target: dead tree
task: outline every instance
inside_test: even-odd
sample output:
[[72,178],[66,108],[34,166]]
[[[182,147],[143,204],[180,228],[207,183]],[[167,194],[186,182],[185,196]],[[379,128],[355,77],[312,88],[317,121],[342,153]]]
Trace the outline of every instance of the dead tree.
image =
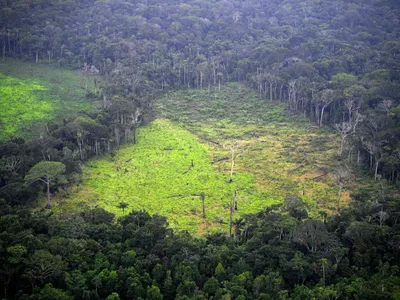
[[233,208],[234,210],[238,210],[237,202],[237,198],[238,190],[236,187],[234,194],[234,199],[233,197],[234,201],[233,204]]
[[237,153],[240,149],[241,145],[236,142],[226,143],[225,147],[229,147],[229,148],[231,152],[231,160],[230,177],[229,182],[231,183],[233,180],[233,175],[235,164],[235,159],[243,154],[241,153]]
[[335,124],[335,127],[341,136],[341,141],[339,154],[342,156],[343,152],[344,145],[348,137],[348,136],[353,135],[355,134],[357,125],[364,120],[364,116],[363,116],[357,112],[354,117],[353,117],[347,122],[343,122],[339,124]]
[[93,65],[91,66],[85,63],[83,68],[79,71],[84,75],[85,83],[85,90],[86,96],[88,93],[88,88],[89,76],[97,75],[99,74],[99,70],[94,66]]
[[206,219],[206,215],[205,204],[205,195],[206,194],[202,193],[200,194],[200,198],[202,202],[202,209],[203,219]]
[[337,199],[338,211],[340,210],[340,205],[341,195],[344,184],[348,181],[350,174],[350,173],[347,168],[342,167],[338,167],[334,172],[334,173],[335,180],[339,186],[338,195]]
[[333,90],[327,89],[326,89],[322,91],[319,96],[319,102],[321,105],[321,111],[320,115],[319,126],[322,127],[323,123],[323,119],[325,110],[329,105],[329,104],[333,102],[334,98],[334,94]]
[[233,218],[233,205],[232,200],[229,207],[230,211],[229,227],[229,235],[231,238],[232,234]]

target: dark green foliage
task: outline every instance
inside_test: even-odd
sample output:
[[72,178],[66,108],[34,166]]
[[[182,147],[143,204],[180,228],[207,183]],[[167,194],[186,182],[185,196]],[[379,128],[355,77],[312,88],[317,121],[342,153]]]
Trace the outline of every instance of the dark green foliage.
[[[1,296],[7,299],[168,299],[322,299],[400,299],[399,259],[400,255],[399,211],[398,194],[388,192],[387,183],[400,184],[400,100],[398,0],[347,1],[279,1],[174,1],[143,0],[97,1],[93,0],[45,1],[16,1],[0,0],[0,43],[1,59],[15,58],[79,70],[87,99],[93,99],[94,111],[48,123],[37,138],[28,141],[13,137],[0,141],[0,272]],[[53,162],[52,176],[65,173],[69,183],[78,184],[83,162],[94,156],[110,153],[124,142],[136,142],[136,129],[154,116],[150,97],[165,90],[183,88],[208,89],[210,95],[231,80],[244,83],[257,91],[262,101],[279,102],[289,110],[309,117],[320,127],[327,125],[337,130],[342,140],[337,160],[356,164],[364,171],[373,175],[377,184],[354,196],[349,207],[340,207],[339,213],[324,220],[308,219],[307,207],[296,197],[289,196],[284,206],[275,206],[235,221],[234,237],[216,234],[200,240],[184,232],[170,230],[166,218],[137,210],[117,220],[109,213],[97,208],[87,209],[82,214],[55,216],[49,211],[32,212],[22,206],[36,198],[41,186],[31,182],[44,176],[39,167]],[[228,109],[222,101],[212,113],[220,121]],[[93,92],[87,89],[88,77],[96,74],[96,68],[100,73]],[[1,137],[17,130],[4,128],[13,122],[7,118],[7,122],[0,120]],[[273,111],[256,117],[263,120],[280,117]],[[68,195],[70,185],[61,180],[58,189]],[[29,106],[48,112],[49,108],[31,100]],[[14,97],[19,100],[17,107],[23,106],[24,97]],[[57,187],[48,185],[48,196]],[[186,100],[195,101],[206,92]],[[127,208],[124,202],[119,202],[121,210]],[[246,109],[246,102],[236,109]],[[341,189],[344,178],[337,181]],[[196,113],[201,120],[202,109]]]
[[[400,275],[398,261],[399,228],[395,219],[399,212],[394,209],[388,211],[389,217],[383,221],[373,217],[374,210],[355,214],[351,207],[341,216],[328,217],[326,225],[318,220],[307,219],[299,220],[290,216],[290,209],[277,205],[255,215],[247,215],[242,221],[247,229],[245,239],[233,242],[233,237],[196,239],[185,233],[175,232],[165,227],[165,219],[156,215],[152,217],[142,211],[134,211],[119,220],[103,223],[101,231],[107,232],[107,237],[97,233],[99,224],[96,218],[84,218],[71,215],[68,221],[46,214],[40,214],[41,226],[37,221],[38,216],[11,208],[8,214],[0,217],[1,240],[0,251],[0,275],[3,295],[11,298],[31,295],[40,299],[70,299],[85,299],[89,297],[99,297],[103,299],[176,299],[195,299],[205,297],[221,298],[230,296],[239,299],[299,299],[310,298],[327,299],[331,297],[348,298],[361,297],[365,299],[396,299],[399,294]],[[109,216],[97,209],[87,212],[87,216],[100,215]],[[396,202],[389,200],[388,204],[393,207]],[[48,228],[48,233],[43,235],[43,228]],[[353,200],[355,207],[359,200]]]

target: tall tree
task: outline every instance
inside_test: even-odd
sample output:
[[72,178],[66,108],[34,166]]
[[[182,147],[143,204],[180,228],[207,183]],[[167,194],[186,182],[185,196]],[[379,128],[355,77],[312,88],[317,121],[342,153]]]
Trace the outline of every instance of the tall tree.
[[46,184],[47,190],[47,203],[46,208],[51,208],[50,193],[50,185],[54,182],[62,182],[65,178],[63,175],[66,169],[64,164],[60,162],[50,161],[42,161],[37,164],[31,168],[25,177],[25,182],[29,185],[37,181],[40,181]]

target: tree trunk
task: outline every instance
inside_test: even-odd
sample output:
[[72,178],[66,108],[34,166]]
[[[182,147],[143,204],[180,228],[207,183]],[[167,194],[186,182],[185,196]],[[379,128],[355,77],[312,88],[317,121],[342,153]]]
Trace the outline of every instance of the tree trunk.
[[98,142],[96,138],[95,143],[95,155],[98,156]]
[[272,103],[273,99],[273,85],[271,82],[269,88],[270,96],[270,100]]
[[85,74],[85,96],[87,96],[88,92],[88,76],[89,75]]
[[215,87],[216,84],[216,71],[215,62],[213,62],[212,66],[213,64],[213,83]]
[[343,134],[341,138],[340,151],[340,157],[342,157],[343,151],[343,149],[345,141],[346,136],[344,135]]
[[48,180],[46,181],[47,189],[47,203],[46,207],[48,210],[51,206],[50,191],[50,181]]
[[107,106],[107,98],[106,94],[103,94],[103,108],[105,109]]
[[186,83],[186,79],[185,81],[186,75],[186,69],[184,65],[183,68],[183,85],[187,84]]
[[83,150],[82,152],[83,141],[78,139],[77,141],[79,149],[80,157],[83,162]]
[[323,106],[321,110],[321,114],[320,119],[319,126],[322,127],[323,123],[324,109],[325,111],[326,106]]
[[11,52],[11,42],[10,37],[10,33],[8,30],[7,34],[8,40],[8,50],[10,54]]
[[235,155],[235,151],[233,150],[231,150],[231,165],[230,178],[229,182],[231,183],[233,180],[233,175],[234,167],[235,161],[234,163]]
[[229,229],[229,235],[231,238],[232,234],[232,230],[233,216],[233,211],[232,202],[230,205],[230,214]]
[[200,197],[202,201],[202,207],[203,219],[207,218],[206,217],[205,204],[205,195],[206,194],[202,193],[201,192]]
[[234,210],[238,210],[237,203],[237,197],[238,189],[235,189],[234,196],[234,201],[233,208]]
[[375,169],[374,179],[377,180],[378,171],[379,165],[379,159],[376,158]]

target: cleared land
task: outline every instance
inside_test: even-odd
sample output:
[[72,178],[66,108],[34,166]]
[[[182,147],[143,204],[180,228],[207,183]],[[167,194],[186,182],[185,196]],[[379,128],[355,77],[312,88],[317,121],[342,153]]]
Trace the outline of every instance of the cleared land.
[[[38,129],[41,125],[48,121],[81,111],[90,111],[93,107],[85,97],[84,78],[77,71],[54,68],[46,65],[36,64],[11,60],[7,60],[0,63],[0,139],[4,139],[11,135],[21,136],[28,138],[33,135],[37,135]],[[90,89],[93,90],[93,83],[90,81]]]
[[[313,215],[317,217],[320,211],[335,212],[337,204],[336,197],[338,189],[331,172],[337,165],[338,140],[334,133],[319,129],[300,116],[288,114],[283,107],[258,98],[254,92],[239,84],[230,84],[219,91],[203,91],[195,90],[172,92],[157,100],[156,105],[159,118],[149,125],[139,130],[137,145],[127,145],[119,150],[115,156],[91,161],[84,170],[83,183],[66,198],[54,200],[59,204],[56,210],[63,212],[100,206],[120,216],[132,209],[144,209],[167,217],[172,227],[198,234],[208,231],[228,231],[229,207],[236,189],[238,204],[233,218],[238,218],[242,215],[256,212],[269,205],[283,201],[287,195],[298,195],[308,204]],[[232,149],[234,149],[235,163],[232,183],[230,179]],[[206,218],[202,216],[201,192],[205,194]],[[348,199],[348,191],[342,194],[343,205]],[[129,206],[122,210],[121,203],[125,203]]]

